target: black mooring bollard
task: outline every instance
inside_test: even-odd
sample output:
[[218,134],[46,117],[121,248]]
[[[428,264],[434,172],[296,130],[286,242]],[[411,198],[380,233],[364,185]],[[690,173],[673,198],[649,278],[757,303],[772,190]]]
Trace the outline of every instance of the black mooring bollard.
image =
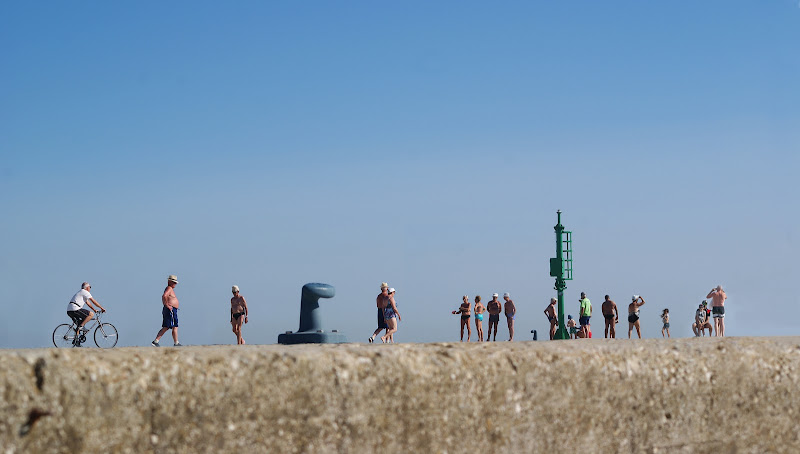
[[326,343],[346,343],[347,339],[344,335],[335,330],[328,332],[324,332],[321,321],[321,311],[319,307],[319,298],[332,298],[335,294],[335,288],[331,285],[319,283],[310,283],[302,286],[301,299],[300,324],[297,332],[287,332],[278,336],[278,344]]

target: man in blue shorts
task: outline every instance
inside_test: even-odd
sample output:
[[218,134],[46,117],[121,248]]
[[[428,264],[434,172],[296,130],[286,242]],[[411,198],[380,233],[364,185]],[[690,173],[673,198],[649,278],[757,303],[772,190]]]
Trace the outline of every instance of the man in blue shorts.
[[179,303],[174,291],[174,287],[178,284],[177,277],[171,274],[168,278],[168,284],[162,295],[162,327],[155,339],[151,344],[155,347],[160,347],[159,341],[163,334],[168,330],[172,329],[172,335],[175,347],[182,346],[178,340],[178,311]]
[[[81,347],[80,336],[80,331],[88,321],[93,318],[94,313],[84,307],[86,305],[93,309],[105,312],[105,309],[94,299],[90,293],[91,285],[87,282],[83,282],[80,291],[73,296],[68,305],[67,311],[67,315],[75,322],[77,326],[75,339],[73,341],[73,345],[77,347]],[[94,308],[93,304],[97,306],[97,309]]]
[[579,316],[580,314],[579,322],[581,326],[581,330],[584,335],[583,337],[587,338],[591,337],[591,330],[589,322],[592,314],[592,308],[590,300],[586,296],[585,292],[581,292],[580,305]]

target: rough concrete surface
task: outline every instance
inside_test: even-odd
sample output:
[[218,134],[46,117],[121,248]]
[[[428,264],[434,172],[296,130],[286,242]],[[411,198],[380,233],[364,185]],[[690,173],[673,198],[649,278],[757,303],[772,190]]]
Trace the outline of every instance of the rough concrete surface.
[[159,348],[0,350],[0,408],[0,453],[205,453],[230,452],[323,453],[469,453],[534,452],[735,453],[800,452],[800,387],[800,338],[696,338],[673,340],[589,340],[546,342],[446,344],[247,346]]

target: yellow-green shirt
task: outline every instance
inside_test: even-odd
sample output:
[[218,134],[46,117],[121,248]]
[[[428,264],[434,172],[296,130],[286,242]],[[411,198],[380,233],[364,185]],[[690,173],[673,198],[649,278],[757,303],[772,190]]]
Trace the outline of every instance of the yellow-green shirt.
[[586,317],[591,316],[591,303],[589,299],[587,298],[583,298],[585,299],[580,300],[580,315]]

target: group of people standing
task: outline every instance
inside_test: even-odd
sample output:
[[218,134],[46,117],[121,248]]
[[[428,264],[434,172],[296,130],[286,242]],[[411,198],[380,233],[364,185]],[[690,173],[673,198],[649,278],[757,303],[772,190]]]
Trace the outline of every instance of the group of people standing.
[[[516,311],[516,307],[509,293],[505,292],[503,297],[506,303],[502,304],[498,299],[498,293],[493,293],[490,301],[484,306],[479,295],[475,296],[474,307],[471,307],[468,295],[463,295],[461,305],[451,313],[459,316],[461,320],[460,327],[460,338],[463,343],[464,339],[464,330],[465,326],[467,330],[467,342],[471,341],[471,328],[469,322],[473,311],[475,316],[475,324],[479,343],[480,342],[492,340],[496,342],[496,337],[498,333],[498,328],[500,313],[503,312],[506,318],[509,332],[509,341],[513,341],[514,333],[514,326]],[[489,313],[489,330],[488,335],[484,338],[483,323],[484,313]],[[494,328],[494,335],[492,338],[492,331]]]
[[376,298],[378,327],[368,339],[368,343],[373,343],[376,337],[380,332],[385,330],[385,334],[380,337],[382,343],[394,343],[393,334],[398,331],[398,322],[402,320],[401,316],[397,308],[395,297],[396,290],[389,287],[387,283],[383,282],[380,287],[381,291]]
[[708,304],[706,300],[701,302],[695,314],[695,320],[692,325],[692,329],[696,337],[705,336],[705,331],[707,328],[710,337],[715,331],[717,337],[724,337],[725,333],[724,319],[725,315],[724,304],[727,296],[721,286],[718,286],[708,294],[706,298],[712,300],[712,304],[711,309],[708,309]]
[[[725,336],[724,319],[725,314],[724,305],[727,296],[721,286],[717,286],[705,297],[712,300],[712,306],[709,311],[706,300],[701,303],[695,314],[695,322],[691,325],[695,336],[705,335],[705,329],[709,329],[709,335],[715,330],[717,336]],[[579,325],[572,316],[568,315],[567,325],[571,339],[584,338],[592,338],[590,320],[592,311],[591,303],[583,291],[579,303]],[[606,294],[601,309],[605,321],[604,338],[616,338],[616,324],[620,322],[617,304]],[[636,330],[637,335],[641,340],[640,309],[645,303],[644,298],[639,295],[633,295],[631,302],[628,307],[628,338],[631,338],[633,330]],[[557,312],[556,305],[558,301],[553,297],[544,311],[550,324],[550,340],[554,339],[558,326]],[[670,338],[670,319],[669,308],[664,308],[660,316],[662,323],[662,337]]]

